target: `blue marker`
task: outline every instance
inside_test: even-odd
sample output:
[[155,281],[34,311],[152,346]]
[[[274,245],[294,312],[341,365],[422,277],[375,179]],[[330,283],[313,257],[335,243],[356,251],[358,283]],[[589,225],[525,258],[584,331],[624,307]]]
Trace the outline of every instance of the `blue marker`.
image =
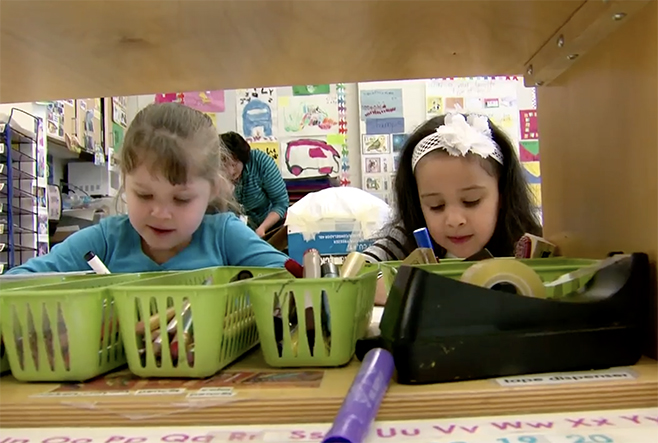
[[419,248],[427,248],[433,250],[432,241],[427,228],[419,228],[414,231],[413,234],[416,240],[417,244]]

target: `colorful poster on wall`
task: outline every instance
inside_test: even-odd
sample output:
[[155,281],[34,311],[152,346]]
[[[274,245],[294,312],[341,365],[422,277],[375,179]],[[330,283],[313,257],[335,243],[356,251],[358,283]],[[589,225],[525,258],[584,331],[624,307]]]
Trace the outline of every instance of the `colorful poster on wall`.
[[392,151],[393,153],[397,153],[401,152],[408,137],[408,134],[401,133],[403,134],[392,134],[391,137],[391,143]]
[[209,113],[217,113],[225,111],[225,94],[223,90],[219,90],[215,91],[208,91],[186,92],[183,95],[183,103],[188,106],[199,111]]
[[337,177],[341,170],[341,152],[342,146],[331,144],[332,141],[337,143],[339,141],[336,137],[320,136],[295,138],[282,141],[280,145],[281,165],[283,179],[328,176]]
[[395,118],[404,118],[403,109],[402,89],[374,89],[370,90],[360,90],[360,112],[361,120]]
[[258,150],[264,152],[272,158],[279,165],[279,156],[280,148],[278,142],[252,142],[250,145],[252,149]]
[[339,114],[337,99],[336,95],[311,95],[305,96],[279,97],[279,119],[281,126],[281,135],[320,135],[338,132]]
[[362,136],[362,154],[366,155],[388,153],[390,152],[389,143],[389,139],[388,135],[384,134],[374,135],[369,135],[367,134]]
[[317,95],[330,94],[330,84],[319,84],[317,85],[298,85],[292,87],[294,97],[295,96]]
[[171,102],[182,103],[183,101],[183,94],[181,93],[161,93],[159,94],[155,94],[155,103],[167,103]]
[[256,141],[270,141],[275,140],[277,124],[277,93],[275,88],[252,88],[236,90],[236,109],[237,129],[249,142]]
[[399,133],[404,132],[404,118],[379,118],[375,119],[370,119],[366,120],[366,134],[388,134]]
[[428,119],[434,116],[442,114],[444,108],[443,101],[443,97],[429,96],[426,99],[426,114]]
[[539,144],[539,140],[522,140],[519,145],[519,158],[521,162],[527,162],[540,161]]
[[520,110],[519,112],[520,118],[521,140],[535,139],[539,139],[537,120],[537,110]]

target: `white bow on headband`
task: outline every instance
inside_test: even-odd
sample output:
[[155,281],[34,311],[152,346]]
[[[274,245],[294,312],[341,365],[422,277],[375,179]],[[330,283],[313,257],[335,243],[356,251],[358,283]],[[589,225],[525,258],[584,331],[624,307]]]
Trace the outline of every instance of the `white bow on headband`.
[[502,165],[503,161],[503,155],[498,146],[493,140],[486,116],[476,115],[469,115],[467,120],[462,114],[456,113],[446,114],[444,124],[437,128],[435,132],[422,139],[414,148],[411,165],[413,171],[422,157],[437,149],[442,149],[454,156],[464,156],[468,153],[477,154],[484,158],[492,157]]

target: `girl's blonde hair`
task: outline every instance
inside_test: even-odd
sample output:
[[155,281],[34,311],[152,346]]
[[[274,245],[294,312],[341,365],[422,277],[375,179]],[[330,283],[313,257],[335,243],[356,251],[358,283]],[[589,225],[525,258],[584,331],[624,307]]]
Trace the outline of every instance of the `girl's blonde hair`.
[[[152,173],[161,174],[173,185],[183,184],[192,178],[204,178],[217,188],[217,198],[210,203],[222,212],[237,210],[238,206],[233,198],[233,185],[228,178],[226,167],[231,154],[222,143],[210,117],[199,111],[178,103],[160,103],[148,105],[138,112],[126,132],[119,156],[119,164],[123,178],[144,163],[150,168]],[[122,178],[122,192],[124,187]]]

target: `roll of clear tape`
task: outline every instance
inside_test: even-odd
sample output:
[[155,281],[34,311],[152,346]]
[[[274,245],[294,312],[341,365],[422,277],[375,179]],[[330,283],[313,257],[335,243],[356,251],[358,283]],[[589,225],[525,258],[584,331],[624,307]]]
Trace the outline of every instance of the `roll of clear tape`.
[[546,298],[546,291],[543,282],[537,273],[527,265],[517,260],[504,258],[496,258],[483,260],[469,267],[462,275],[460,281],[489,289],[496,289],[495,287],[499,285],[510,285],[514,287],[517,294],[530,297],[539,298]]

